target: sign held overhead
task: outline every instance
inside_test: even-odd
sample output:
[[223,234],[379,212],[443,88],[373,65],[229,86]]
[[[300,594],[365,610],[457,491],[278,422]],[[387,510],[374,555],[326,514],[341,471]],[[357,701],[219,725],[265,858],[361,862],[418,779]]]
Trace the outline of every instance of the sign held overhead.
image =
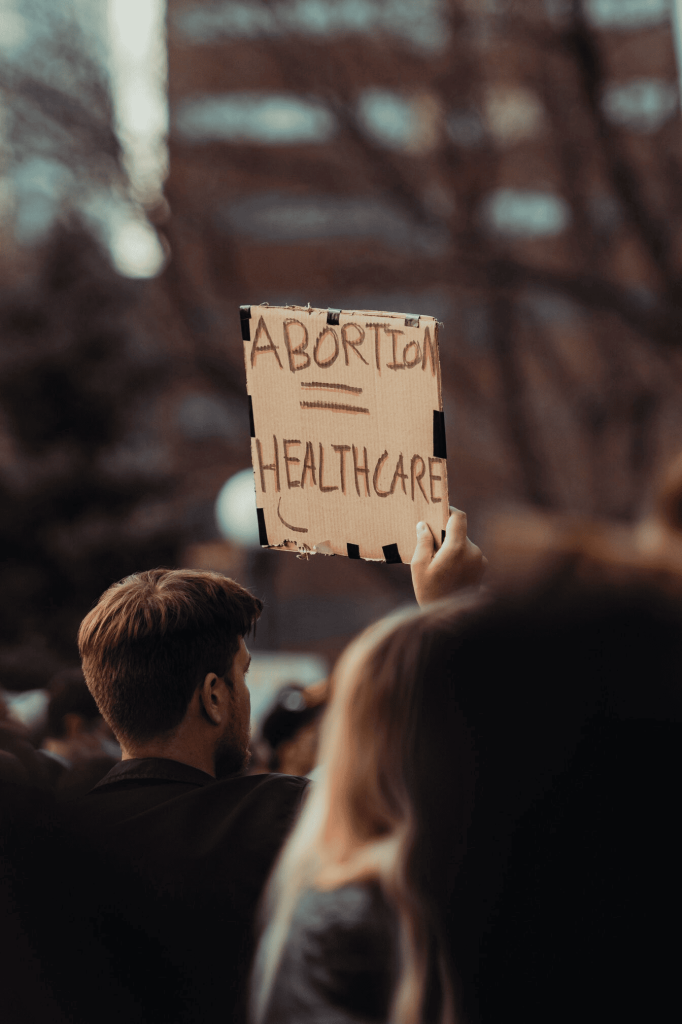
[[449,515],[445,439],[438,346],[438,322],[432,317],[383,312],[256,305],[240,307],[250,413],[251,440],[261,545],[285,550],[331,554],[389,562],[410,562],[416,545],[416,522],[427,521],[439,545]]

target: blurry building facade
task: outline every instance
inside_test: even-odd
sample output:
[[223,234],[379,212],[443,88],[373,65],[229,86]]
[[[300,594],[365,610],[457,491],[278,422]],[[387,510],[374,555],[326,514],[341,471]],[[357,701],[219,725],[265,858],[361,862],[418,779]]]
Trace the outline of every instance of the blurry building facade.
[[679,313],[676,285],[681,270],[680,119],[670,4],[663,0],[525,0],[424,0],[276,0],[272,3],[171,0],[168,10],[171,240],[174,256],[167,278],[190,332],[219,339],[237,368],[242,357],[235,310],[240,302],[296,303],[434,314],[445,323],[441,341],[452,500],[477,516],[492,503],[514,500],[628,518],[640,511],[652,469],[677,446],[679,361],[672,335]]

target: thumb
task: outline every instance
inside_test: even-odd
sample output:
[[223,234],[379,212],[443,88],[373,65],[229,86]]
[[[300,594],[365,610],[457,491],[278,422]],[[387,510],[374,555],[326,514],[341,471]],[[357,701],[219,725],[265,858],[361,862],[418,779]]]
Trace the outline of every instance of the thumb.
[[434,551],[434,539],[429,527],[425,522],[419,522],[416,527],[417,533],[417,544],[411,562],[412,565],[428,565],[433,557]]

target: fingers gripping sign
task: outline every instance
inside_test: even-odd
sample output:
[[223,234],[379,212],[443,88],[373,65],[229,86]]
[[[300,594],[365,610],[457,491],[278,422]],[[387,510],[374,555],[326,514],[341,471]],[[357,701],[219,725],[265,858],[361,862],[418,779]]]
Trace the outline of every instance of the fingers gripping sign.
[[417,524],[417,545],[411,563],[413,586],[418,604],[422,606],[450,595],[464,588],[477,585],[483,576],[487,562],[479,548],[467,537],[467,517],[465,513],[451,506],[443,543],[440,549],[436,551],[434,537],[429,527],[424,521]]

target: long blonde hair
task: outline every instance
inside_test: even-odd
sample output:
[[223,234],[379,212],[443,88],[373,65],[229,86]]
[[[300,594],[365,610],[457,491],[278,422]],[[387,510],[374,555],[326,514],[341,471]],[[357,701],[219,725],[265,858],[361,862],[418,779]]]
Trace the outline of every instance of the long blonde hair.
[[452,1024],[455,1018],[452,991],[438,934],[437,909],[462,854],[469,802],[469,789],[466,727],[456,704],[449,667],[456,624],[472,606],[471,600],[441,603],[423,611],[399,611],[366,630],[346,650],[332,675],[332,700],[321,731],[321,774],[271,877],[264,906],[266,922],[256,959],[253,988],[253,1010],[256,1023],[263,1021],[297,901],[305,888],[332,889],[353,882],[376,880],[399,917],[400,972],[390,1013],[391,1024],[421,1024],[434,942],[442,992],[440,1024]]

